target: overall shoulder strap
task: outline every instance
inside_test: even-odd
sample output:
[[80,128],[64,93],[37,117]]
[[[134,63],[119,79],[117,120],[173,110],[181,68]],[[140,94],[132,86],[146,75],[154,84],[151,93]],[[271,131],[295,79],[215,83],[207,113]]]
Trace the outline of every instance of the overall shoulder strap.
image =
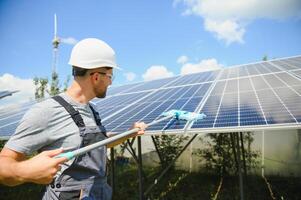
[[99,114],[93,107],[90,103],[89,105],[93,113],[96,123],[98,126],[102,126],[101,120]]
[[66,110],[71,116],[73,120],[79,128],[80,127],[85,127],[85,125],[83,120],[80,114],[77,110],[75,110],[73,106],[70,104],[60,96],[53,96],[55,97],[51,97],[56,101],[62,106],[66,109]]
[[101,120],[99,114],[93,107],[90,103],[89,105],[93,113],[96,123],[100,128],[102,133],[105,137],[108,137],[106,133],[106,130],[104,126],[102,125]]

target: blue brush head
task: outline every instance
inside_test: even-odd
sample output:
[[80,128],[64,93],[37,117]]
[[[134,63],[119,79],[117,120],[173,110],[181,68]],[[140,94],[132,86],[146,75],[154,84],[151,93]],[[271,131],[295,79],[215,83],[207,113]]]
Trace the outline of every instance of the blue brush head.
[[160,115],[165,116],[169,116],[179,120],[193,121],[197,121],[202,119],[206,117],[207,116],[203,113],[199,113],[201,114],[197,113],[191,112],[179,110],[171,110],[166,112],[165,112]]

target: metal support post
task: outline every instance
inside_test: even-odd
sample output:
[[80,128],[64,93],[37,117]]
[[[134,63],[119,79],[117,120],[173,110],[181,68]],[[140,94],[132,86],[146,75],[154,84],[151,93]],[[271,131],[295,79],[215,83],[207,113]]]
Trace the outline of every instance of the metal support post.
[[111,174],[110,179],[112,190],[112,194],[114,194],[115,190],[115,161],[114,148],[112,148],[114,147],[110,148],[110,153],[111,169],[110,168]]
[[265,175],[265,168],[264,170],[265,166],[263,165],[265,165],[264,161],[265,151],[265,133],[263,129],[262,134],[262,151],[261,166],[261,173],[263,178]]
[[160,151],[159,151],[157,142],[155,136],[151,136],[152,140],[154,145],[160,161],[160,165],[161,163],[162,165],[163,161]]
[[237,148],[237,154],[238,168],[239,180],[239,184],[240,194],[241,200],[244,200],[244,196],[243,181],[242,171],[241,168],[242,168],[241,163],[241,156],[240,152],[239,139],[239,133],[237,133],[236,136],[237,142],[236,140]]
[[144,199],[143,192],[143,180],[142,163],[142,159],[141,142],[141,138],[139,135],[137,139],[138,151],[138,170],[139,186],[139,200],[143,200]]
[[244,175],[246,178],[247,174],[246,162],[245,155],[245,151],[244,147],[243,134],[244,133],[240,132],[240,136],[241,146],[242,155],[243,161]]
[[234,154],[234,158],[236,165],[236,173],[238,173],[238,167],[239,169],[238,165],[238,161],[236,151],[235,136],[233,133],[230,133],[230,137],[232,145],[233,153]]

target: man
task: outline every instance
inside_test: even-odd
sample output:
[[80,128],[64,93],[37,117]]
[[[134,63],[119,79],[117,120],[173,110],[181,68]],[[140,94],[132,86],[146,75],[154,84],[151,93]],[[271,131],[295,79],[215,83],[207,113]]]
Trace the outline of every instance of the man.
[[[109,134],[102,125],[98,114],[88,102],[95,97],[101,98],[105,97],[108,86],[112,84],[113,76],[113,69],[118,68],[115,61],[115,53],[113,49],[103,41],[92,38],[88,38],[83,40],[76,44],[72,51],[69,63],[73,68],[74,81],[70,87],[66,92],[54,97],[38,103],[25,114],[14,134],[6,144],[0,154],[0,182],[7,185],[13,186],[27,182],[31,182],[39,184],[49,184],[46,188],[43,199],[47,200],[54,199],[99,199],[103,200],[111,199],[111,190],[106,181],[106,147],[101,147],[76,158],[69,160],[63,157],[57,158],[58,154],[62,153],[64,149],[74,150],[107,138]],[[132,136],[144,133],[145,123],[135,123],[134,128],[140,128],[140,131]],[[25,155],[29,155],[36,151],[41,152],[37,155],[27,160]],[[108,148],[123,142],[125,138],[108,145]]]

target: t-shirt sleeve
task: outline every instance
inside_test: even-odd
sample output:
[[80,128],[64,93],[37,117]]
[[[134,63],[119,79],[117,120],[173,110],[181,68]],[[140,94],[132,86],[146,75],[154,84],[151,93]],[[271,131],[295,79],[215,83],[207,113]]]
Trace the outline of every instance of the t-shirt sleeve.
[[23,117],[18,126],[14,134],[10,138],[6,144],[5,147],[15,151],[29,155],[38,150],[47,144],[49,140],[47,134],[45,134],[50,116],[49,108],[44,107],[39,103],[31,108]]

